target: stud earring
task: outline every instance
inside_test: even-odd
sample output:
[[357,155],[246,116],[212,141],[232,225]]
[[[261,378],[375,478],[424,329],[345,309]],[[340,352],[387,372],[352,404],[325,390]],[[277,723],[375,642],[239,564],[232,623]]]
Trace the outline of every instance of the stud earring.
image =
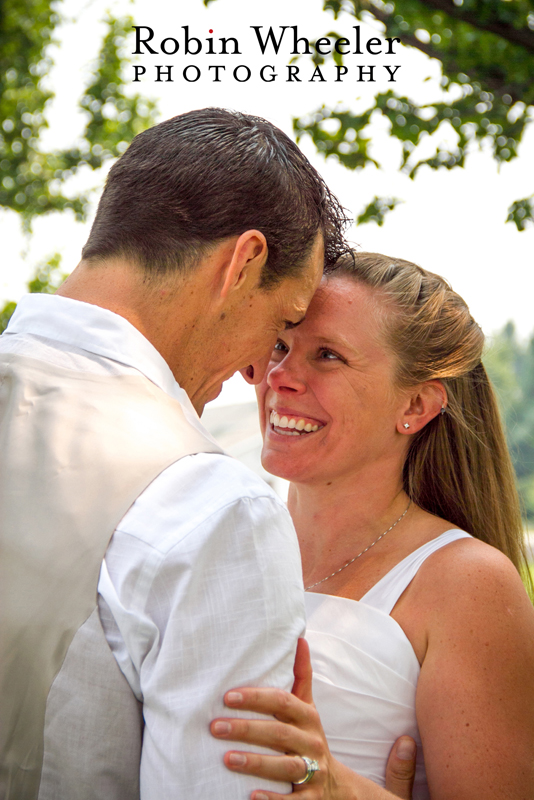
[[410,428],[410,427],[409,423],[404,423],[404,428],[406,429]]
[[442,414],[440,415],[444,415],[446,413],[446,409],[444,405],[442,405],[440,413]]

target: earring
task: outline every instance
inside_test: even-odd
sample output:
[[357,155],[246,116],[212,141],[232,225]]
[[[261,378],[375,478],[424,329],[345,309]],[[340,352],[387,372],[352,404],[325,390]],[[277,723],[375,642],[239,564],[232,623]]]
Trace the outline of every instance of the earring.
[[410,428],[410,427],[409,423],[404,423],[404,428],[406,429]]
[[440,415],[444,415],[446,413],[446,409],[444,405],[442,405],[440,413],[442,414]]

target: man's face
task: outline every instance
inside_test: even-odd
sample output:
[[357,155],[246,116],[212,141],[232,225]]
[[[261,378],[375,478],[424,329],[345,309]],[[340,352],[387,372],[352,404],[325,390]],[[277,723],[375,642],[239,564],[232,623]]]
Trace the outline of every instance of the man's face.
[[[218,395],[222,387],[222,383],[240,369],[247,382],[257,384],[262,380],[272,351],[280,333],[299,324],[303,320],[310,301],[321,280],[324,264],[324,247],[322,237],[319,233],[300,275],[296,278],[287,278],[270,291],[256,287],[248,292],[238,308],[222,322],[219,334],[212,343],[210,359],[212,365],[217,364],[219,368],[202,387],[203,403],[208,402]],[[201,405],[195,397],[195,407]]]

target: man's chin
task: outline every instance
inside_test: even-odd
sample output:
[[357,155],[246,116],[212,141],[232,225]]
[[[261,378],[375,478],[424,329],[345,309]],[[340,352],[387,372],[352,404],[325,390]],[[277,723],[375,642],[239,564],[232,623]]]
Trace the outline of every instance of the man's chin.
[[206,403],[208,403],[216,399],[221,393],[223,387],[223,383],[221,383],[218,388],[214,389],[214,391],[210,394],[208,399],[207,399]]

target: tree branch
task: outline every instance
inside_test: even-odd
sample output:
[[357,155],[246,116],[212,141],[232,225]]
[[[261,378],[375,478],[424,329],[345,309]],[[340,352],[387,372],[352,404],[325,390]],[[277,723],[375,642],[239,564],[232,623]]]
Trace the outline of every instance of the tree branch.
[[[443,63],[445,54],[450,65],[454,64],[454,70],[459,73],[465,71],[456,64],[451,56],[433,47],[431,44],[423,43],[412,34],[408,33],[401,34],[402,43],[413,47],[424,53],[429,57],[434,58]],[[514,85],[505,83],[496,78],[489,76],[485,76],[479,79],[485,88],[495,92],[508,93],[514,102],[521,100],[521,91]],[[380,21],[387,25],[390,20],[390,15],[371,5],[368,10]],[[420,0],[426,3],[440,2],[442,0]]]
[[518,29],[508,23],[496,20],[490,20],[486,21],[462,6],[457,6],[450,0],[420,0],[423,4],[439,10],[443,11],[453,18],[466,22],[480,30],[493,33],[501,37],[514,44],[520,45],[534,54],[534,33],[526,28]]

